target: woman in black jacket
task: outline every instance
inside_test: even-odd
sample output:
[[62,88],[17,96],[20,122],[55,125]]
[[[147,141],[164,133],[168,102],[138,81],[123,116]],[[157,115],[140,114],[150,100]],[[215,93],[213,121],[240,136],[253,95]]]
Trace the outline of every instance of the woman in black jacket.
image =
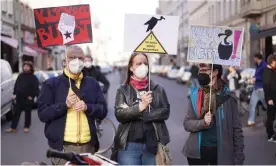
[[[149,69],[148,59],[145,53],[134,53],[130,58],[128,66],[127,78],[125,84],[121,85],[117,91],[115,106],[115,116],[120,123],[114,140],[113,160],[117,160],[122,165],[155,165],[155,156],[157,152],[158,141],[165,145],[170,142],[169,133],[166,126],[165,121],[169,118],[170,108],[165,90],[160,85],[156,84],[148,79]],[[150,91],[147,90],[150,86]]]
[[24,63],[26,64],[23,64],[23,73],[19,74],[14,87],[14,97],[16,100],[15,110],[14,115],[11,126],[6,132],[11,133],[16,132],[16,130],[21,114],[22,110],[25,110],[25,120],[24,131],[25,133],[29,132],[29,128],[31,123],[31,111],[34,100],[35,97],[38,96],[39,90],[39,82],[37,78],[34,74],[34,70],[32,65],[28,63]]

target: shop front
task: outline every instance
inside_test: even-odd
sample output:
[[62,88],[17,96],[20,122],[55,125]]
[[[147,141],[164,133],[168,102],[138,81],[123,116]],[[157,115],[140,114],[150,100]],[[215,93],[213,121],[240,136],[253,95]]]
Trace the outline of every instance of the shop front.
[[13,26],[12,26],[1,21],[1,59],[3,59],[9,62],[11,66],[13,66],[15,57],[16,57],[18,45],[18,41],[12,37],[14,37],[14,31]]
[[272,27],[274,28],[271,28],[260,30],[257,36],[261,41],[262,43],[262,49],[266,59],[267,59],[270,54],[272,54],[276,52],[276,27]]

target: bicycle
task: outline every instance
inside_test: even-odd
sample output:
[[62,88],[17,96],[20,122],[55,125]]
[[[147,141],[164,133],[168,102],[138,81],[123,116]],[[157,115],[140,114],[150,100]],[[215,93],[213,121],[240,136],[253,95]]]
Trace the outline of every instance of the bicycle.
[[[46,157],[49,158],[55,158],[62,159],[68,161],[65,165],[100,165],[111,166],[118,165],[118,163],[111,160],[105,157],[98,154],[95,154],[93,155],[89,153],[84,153],[80,154],[73,152],[60,152],[52,150],[48,150],[46,154]],[[24,162],[20,165],[48,165],[42,162],[33,162],[35,163],[28,162]]]
[[[113,144],[113,138],[115,137],[116,132],[116,128],[114,124],[110,119],[106,118],[101,121],[101,124],[99,124],[99,122],[97,120],[95,121],[96,129],[97,134],[100,145],[100,149],[98,150],[97,154],[101,154],[106,152],[110,150],[112,148]],[[111,133],[112,135],[105,136],[106,134],[110,134]],[[107,145],[106,147],[102,147],[101,145]],[[108,138],[110,142],[111,141],[112,142],[108,143]],[[110,139],[111,137],[112,139]],[[101,126],[103,127],[100,127]]]

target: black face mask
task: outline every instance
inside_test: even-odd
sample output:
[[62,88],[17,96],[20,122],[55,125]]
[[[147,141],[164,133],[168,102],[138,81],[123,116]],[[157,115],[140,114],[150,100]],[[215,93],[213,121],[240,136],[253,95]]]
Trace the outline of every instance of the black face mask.
[[201,86],[205,86],[209,84],[211,80],[210,79],[209,75],[205,73],[199,73],[198,75],[198,79],[199,83]]

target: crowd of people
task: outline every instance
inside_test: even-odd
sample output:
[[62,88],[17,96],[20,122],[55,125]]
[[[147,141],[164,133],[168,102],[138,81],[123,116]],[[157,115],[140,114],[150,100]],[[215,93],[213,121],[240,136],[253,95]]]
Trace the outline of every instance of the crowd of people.
[[[106,99],[104,95],[108,90],[110,82],[92,66],[93,59],[84,55],[83,50],[77,46],[69,46],[66,51],[66,61],[64,61],[64,71],[62,75],[48,79],[44,82],[38,98],[38,117],[45,125],[45,135],[48,140],[49,147],[54,150],[67,152],[74,151],[78,153],[95,153],[99,148],[99,142],[97,137],[95,121],[104,119],[108,112]],[[190,133],[182,151],[187,160],[189,165],[216,165],[220,164],[233,165],[242,165],[245,159],[244,150],[244,139],[242,127],[240,120],[239,93],[239,82],[240,76],[234,67],[229,67],[229,72],[227,76],[228,84],[223,78],[223,67],[219,65],[202,64],[197,67],[192,67],[192,86],[189,93],[190,95],[184,121],[184,129]],[[166,149],[170,139],[169,132],[165,122],[170,117],[170,104],[165,91],[162,86],[149,79],[149,61],[147,55],[143,53],[133,53],[129,60],[125,82],[118,88],[115,100],[115,116],[119,123],[114,140],[111,159],[122,165],[156,165],[161,163],[165,165],[171,163],[170,155]],[[275,141],[276,134],[273,130],[273,123],[275,119],[276,105],[276,55],[269,56],[267,65],[260,54],[256,54],[254,58],[257,64],[256,72],[252,81],[256,84],[251,98],[248,125],[254,127],[255,106],[260,99],[267,105],[267,121],[266,126],[269,141]],[[17,112],[7,132],[15,132],[22,109],[27,110],[24,131],[28,132],[30,124],[29,104],[38,93],[38,83],[33,73],[32,66],[24,63],[24,71],[17,79],[14,92],[17,102]],[[60,165],[65,164],[67,161],[53,158],[51,164]],[[103,82],[104,86],[102,91],[98,82]]]

